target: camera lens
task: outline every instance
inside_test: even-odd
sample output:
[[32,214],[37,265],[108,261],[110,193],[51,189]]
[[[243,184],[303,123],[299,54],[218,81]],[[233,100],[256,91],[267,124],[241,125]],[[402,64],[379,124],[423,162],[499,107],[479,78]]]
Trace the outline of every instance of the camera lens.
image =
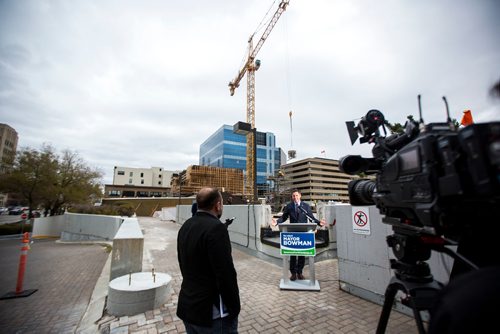
[[365,159],[358,155],[349,155],[342,157],[339,161],[339,170],[347,174],[354,175],[355,175],[366,170],[366,159]]
[[357,206],[358,205],[373,205],[375,204],[372,198],[372,196],[375,190],[375,182],[371,180],[362,179],[360,180],[354,180],[349,183],[348,188],[350,201],[351,205]]

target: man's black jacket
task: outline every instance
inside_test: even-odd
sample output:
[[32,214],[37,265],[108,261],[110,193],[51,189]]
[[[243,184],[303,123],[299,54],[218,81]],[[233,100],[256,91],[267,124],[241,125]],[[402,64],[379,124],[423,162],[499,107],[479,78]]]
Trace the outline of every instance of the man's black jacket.
[[219,305],[219,296],[220,294],[231,319],[239,315],[240,309],[239,291],[237,281],[237,276],[234,266],[231,253],[231,244],[226,226],[214,216],[206,212],[198,211],[195,215],[186,221],[179,231],[177,241],[178,260],[183,278],[177,309],[177,316],[183,320],[196,325],[205,326],[212,326],[212,305]]

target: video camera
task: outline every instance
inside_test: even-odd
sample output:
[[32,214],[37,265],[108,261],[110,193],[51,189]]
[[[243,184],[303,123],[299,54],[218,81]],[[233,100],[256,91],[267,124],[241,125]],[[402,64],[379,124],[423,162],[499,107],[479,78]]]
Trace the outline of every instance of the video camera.
[[[447,122],[424,124],[418,96],[420,119],[418,123],[409,116],[403,132],[387,136],[385,125],[390,125],[379,110],[370,110],[356,126],[353,122],[346,122],[352,145],[360,137],[360,143],[373,143],[372,158],[364,158],[358,155],[349,155],[339,159],[340,170],[351,175],[363,174],[375,176],[374,180],[362,179],[351,181],[348,186],[350,201],[353,206],[375,204],[384,217],[381,221],[391,225],[394,233],[387,237],[387,245],[391,247],[396,258],[389,260],[394,274],[386,290],[384,304],[377,328],[377,334],[384,333],[397,291],[404,292],[403,304],[413,309],[419,333],[425,333],[420,311],[431,309],[443,284],[434,280],[427,262],[433,250],[448,254],[455,259],[451,276],[498,263],[496,241],[500,227],[498,223],[500,212],[500,122],[472,124],[458,130],[450,118],[446,98]],[[459,245],[456,252],[450,249],[448,245]]]
[[351,205],[376,205],[381,214],[385,215],[384,222],[392,225],[399,232],[406,234],[422,234],[438,236],[443,235],[454,240],[462,231],[464,224],[473,223],[474,216],[480,210],[492,210],[500,207],[500,122],[472,124],[457,130],[449,116],[448,104],[444,96],[448,118],[446,123],[432,123],[425,125],[422,119],[419,95],[420,123],[416,123],[410,116],[404,127],[404,132],[387,136],[381,136],[380,128],[386,133],[385,126],[389,124],[379,110],[370,110],[356,126],[353,122],[346,122],[352,145],[360,137],[360,143],[375,143],[372,150],[373,158],[364,158],[358,155],[349,155],[341,158],[339,163],[341,171],[353,175],[363,173],[367,175],[376,175],[375,180],[365,179],[351,181],[348,186]]

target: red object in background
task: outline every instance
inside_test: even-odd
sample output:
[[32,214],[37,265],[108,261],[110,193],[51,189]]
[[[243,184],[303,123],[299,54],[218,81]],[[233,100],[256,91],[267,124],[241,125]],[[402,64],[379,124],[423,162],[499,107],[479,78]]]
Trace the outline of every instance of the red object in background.
[[26,213],[22,213],[21,215],[21,219],[25,220],[26,218],[27,220],[27,214]]
[[466,126],[474,123],[473,121],[472,114],[470,110],[465,110],[463,113],[463,115],[460,124],[464,126]]

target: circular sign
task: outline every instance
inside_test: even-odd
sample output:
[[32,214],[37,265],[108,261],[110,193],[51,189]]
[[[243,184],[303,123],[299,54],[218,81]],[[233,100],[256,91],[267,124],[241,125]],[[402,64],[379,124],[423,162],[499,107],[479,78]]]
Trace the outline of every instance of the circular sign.
[[368,222],[368,218],[366,214],[362,211],[357,211],[354,215],[354,223],[357,225],[361,227],[365,226]]
[[25,220],[26,218],[27,220],[27,214],[26,213],[22,213],[21,215],[21,219]]

